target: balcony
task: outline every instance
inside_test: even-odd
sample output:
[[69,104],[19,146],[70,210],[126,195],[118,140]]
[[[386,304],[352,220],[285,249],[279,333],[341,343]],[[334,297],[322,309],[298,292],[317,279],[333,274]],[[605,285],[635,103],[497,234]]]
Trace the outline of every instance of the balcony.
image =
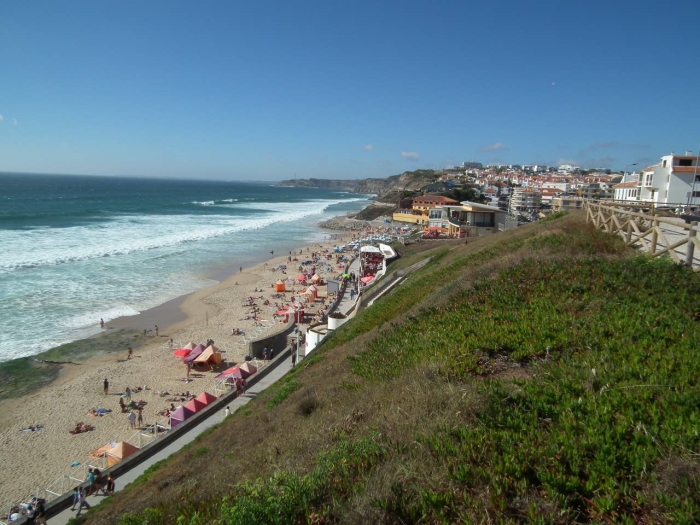
[[453,218],[449,218],[448,220],[451,225],[457,227],[459,227],[466,226],[467,222],[467,221],[457,219]]

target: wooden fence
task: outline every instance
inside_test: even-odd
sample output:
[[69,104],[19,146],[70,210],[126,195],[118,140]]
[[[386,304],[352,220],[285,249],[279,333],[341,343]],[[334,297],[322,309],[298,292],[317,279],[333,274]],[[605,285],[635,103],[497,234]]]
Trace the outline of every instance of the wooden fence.
[[700,241],[697,236],[699,217],[688,215],[675,216],[659,214],[650,203],[629,204],[605,203],[588,201],[584,203],[587,221],[611,234],[623,236],[627,245],[639,246],[653,257],[670,256],[674,262],[692,267],[694,272],[700,272],[700,259],[696,254],[696,247],[700,247]]

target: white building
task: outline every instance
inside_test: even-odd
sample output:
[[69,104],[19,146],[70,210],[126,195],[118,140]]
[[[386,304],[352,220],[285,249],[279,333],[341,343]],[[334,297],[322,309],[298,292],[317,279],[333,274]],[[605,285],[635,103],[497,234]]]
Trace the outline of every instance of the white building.
[[575,166],[568,164],[564,164],[559,166],[558,170],[557,170],[559,174],[569,174],[576,173],[580,172],[580,167]]
[[645,170],[641,173],[638,183],[639,195],[639,200],[659,204],[687,204],[696,205],[700,204],[700,169],[697,156],[691,156],[688,151],[685,156],[672,154],[661,157],[660,163]]

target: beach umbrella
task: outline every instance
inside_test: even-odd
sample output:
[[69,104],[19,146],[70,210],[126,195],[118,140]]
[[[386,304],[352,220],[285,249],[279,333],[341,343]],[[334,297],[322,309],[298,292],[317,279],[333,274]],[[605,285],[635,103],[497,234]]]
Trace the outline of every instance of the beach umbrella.
[[302,282],[306,280],[307,276],[304,274],[299,274],[297,278],[298,283],[299,282]]
[[174,356],[182,358],[185,357],[191,353],[190,349],[181,348],[174,351],[173,354]]
[[275,312],[275,315],[286,315],[287,313],[287,309],[285,308],[286,309],[282,309]]

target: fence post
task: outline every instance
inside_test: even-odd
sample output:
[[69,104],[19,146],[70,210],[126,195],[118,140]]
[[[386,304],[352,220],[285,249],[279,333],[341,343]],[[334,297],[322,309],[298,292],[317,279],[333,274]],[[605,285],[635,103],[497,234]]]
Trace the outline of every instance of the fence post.
[[632,231],[632,220],[631,216],[630,216],[627,223],[627,228],[625,241],[627,245],[631,245]]
[[658,220],[655,219],[651,221],[652,229],[653,227],[651,242],[650,253],[652,256],[655,254],[657,245],[658,235]]
[[694,248],[694,244],[693,240],[696,236],[696,230],[691,226],[688,232],[688,239],[686,253],[686,258],[685,262],[687,266],[691,267],[693,266]]

